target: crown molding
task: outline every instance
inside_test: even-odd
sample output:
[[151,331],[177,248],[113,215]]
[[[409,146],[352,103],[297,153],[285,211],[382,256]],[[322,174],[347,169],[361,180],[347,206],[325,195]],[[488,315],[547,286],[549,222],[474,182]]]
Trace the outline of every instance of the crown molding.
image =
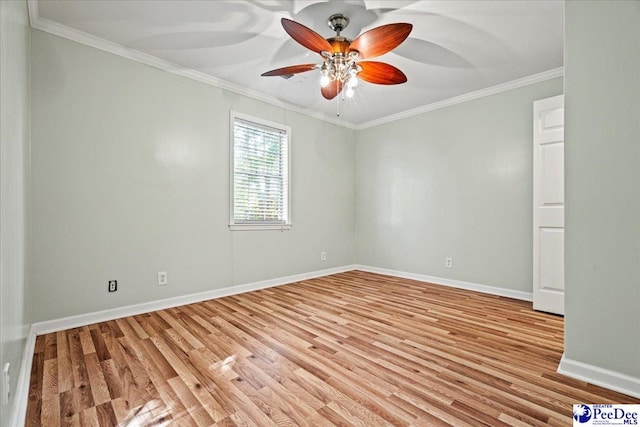
[[433,111],[477,99],[497,94],[533,84],[564,76],[564,67],[554,69],[508,82],[440,101],[415,108],[374,120],[356,125],[354,130],[361,130],[380,125],[396,121],[424,113]]
[[411,109],[370,121],[358,124],[295,105],[281,100],[273,96],[197,71],[121,45],[96,36],[58,23],[38,16],[38,0],[27,0],[30,24],[32,28],[46,32],[101,50],[175,74],[260,101],[268,104],[357,131],[384,124],[473,100],[559,77],[564,76],[564,67],[558,68],[483,89]]
[[38,4],[37,0],[27,0],[27,7],[30,26],[35,28],[34,24],[38,19],[39,14],[38,11],[39,11]]
[[282,108],[318,119],[350,129],[355,129],[355,124],[312,110],[303,108],[255,90],[185,67],[133,49],[127,48],[121,45],[76,29],[58,23],[38,16],[38,0],[28,0],[30,23],[32,28],[58,36],[147,65],[206,84],[235,93]]

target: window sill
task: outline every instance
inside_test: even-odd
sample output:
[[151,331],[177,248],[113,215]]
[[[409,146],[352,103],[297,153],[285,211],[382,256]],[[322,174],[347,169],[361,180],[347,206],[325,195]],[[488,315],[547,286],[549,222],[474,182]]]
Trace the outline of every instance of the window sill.
[[232,231],[249,231],[272,230],[278,230],[283,231],[292,229],[292,224],[230,224],[228,228]]

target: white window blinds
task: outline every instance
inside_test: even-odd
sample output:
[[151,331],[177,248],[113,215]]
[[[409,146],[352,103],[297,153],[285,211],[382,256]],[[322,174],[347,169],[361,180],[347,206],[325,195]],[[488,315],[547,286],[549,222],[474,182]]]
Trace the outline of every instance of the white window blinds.
[[287,127],[232,113],[232,169],[232,201],[231,224],[237,228],[249,228],[253,225],[257,228],[282,228],[290,225],[289,202],[289,131]]

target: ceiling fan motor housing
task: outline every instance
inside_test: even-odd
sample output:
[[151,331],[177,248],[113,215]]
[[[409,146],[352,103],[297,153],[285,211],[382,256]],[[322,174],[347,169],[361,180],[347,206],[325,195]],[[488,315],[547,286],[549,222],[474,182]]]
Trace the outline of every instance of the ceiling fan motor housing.
[[331,54],[338,54],[347,55],[349,49],[348,49],[352,41],[341,36],[337,37],[328,38],[327,40],[331,45],[332,49]]

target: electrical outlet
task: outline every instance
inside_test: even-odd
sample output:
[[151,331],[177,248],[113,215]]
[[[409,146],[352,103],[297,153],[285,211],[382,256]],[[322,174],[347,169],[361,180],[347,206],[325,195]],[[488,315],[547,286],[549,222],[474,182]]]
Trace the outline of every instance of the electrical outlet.
[[8,405],[11,392],[10,387],[10,363],[5,363],[3,369],[2,378],[3,376],[2,383],[2,405]]
[[157,275],[158,283],[157,281],[158,286],[163,286],[168,284],[168,279],[167,272],[158,272]]
[[445,260],[445,267],[448,268],[452,268],[452,257],[446,257]]
[[325,261],[327,260],[327,256],[326,252],[322,251],[324,252],[321,252],[320,257],[321,261]]
[[108,283],[108,292],[116,292],[117,290],[117,280],[110,280]]

